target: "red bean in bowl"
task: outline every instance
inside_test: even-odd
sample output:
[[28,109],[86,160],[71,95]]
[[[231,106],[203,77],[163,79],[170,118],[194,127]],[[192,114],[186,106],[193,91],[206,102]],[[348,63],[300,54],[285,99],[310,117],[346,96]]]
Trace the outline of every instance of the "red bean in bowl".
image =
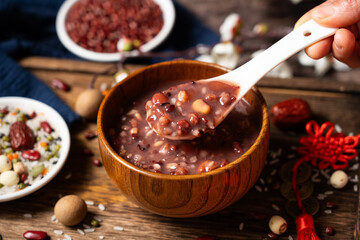
[[70,37],[75,43],[84,48],[92,51],[106,53],[113,53],[118,51],[117,44],[120,39],[130,39],[137,48],[154,38],[160,31],[164,24],[163,15],[159,6],[151,0],[80,0],[72,6],[66,17],[65,26],[67,32]]

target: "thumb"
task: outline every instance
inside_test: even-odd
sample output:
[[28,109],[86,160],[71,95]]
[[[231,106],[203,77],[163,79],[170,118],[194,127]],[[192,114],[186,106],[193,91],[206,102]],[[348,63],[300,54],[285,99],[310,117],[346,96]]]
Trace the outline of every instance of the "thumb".
[[349,26],[356,23],[360,21],[360,0],[329,0],[318,6],[311,11],[311,15],[314,20],[320,24],[325,26],[332,27],[339,27],[337,28]]

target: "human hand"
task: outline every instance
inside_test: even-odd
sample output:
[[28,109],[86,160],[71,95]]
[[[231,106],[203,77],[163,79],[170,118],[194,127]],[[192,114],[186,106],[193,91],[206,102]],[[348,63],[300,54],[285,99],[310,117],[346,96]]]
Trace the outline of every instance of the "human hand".
[[296,28],[311,19],[312,19],[321,25],[329,27],[334,27],[339,28],[333,36],[320,41],[312,45],[305,49],[306,53],[313,59],[319,59],[331,53],[335,58],[353,68],[360,67],[360,0],[327,0],[327,1],[309,11],[299,19],[295,25]]

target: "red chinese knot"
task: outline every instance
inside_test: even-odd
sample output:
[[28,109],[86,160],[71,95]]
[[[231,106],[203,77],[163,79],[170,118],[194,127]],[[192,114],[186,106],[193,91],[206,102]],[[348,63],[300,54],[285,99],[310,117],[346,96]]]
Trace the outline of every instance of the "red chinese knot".
[[302,146],[298,147],[297,152],[303,156],[295,164],[292,170],[293,174],[292,179],[292,186],[295,192],[298,205],[302,212],[302,214],[296,218],[297,230],[297,240],[318,240],[320,239],[316,234],[313,222],[313,219],[311,215],[306,213],[305,208],[302,204],[300,193],[300,191],[297,185],[296,180],[299,166],[304,162],[310,162],[313,166],[324,169],[330,166],[333,170],[346,169],[348,166],[350,161],[358,156],[356,148],[360,140],[360,134],[356,136],[345,136],[341,133],[334,133],[334,124],[330,122],[325,122],[320,126],[313,120],[307,123],[305,128],[309,136],[300,137],[300,143]]
[[354,159],[357,155],[357,150],[354,148],[359,144],[360,134],[356,136],[346,136],[342,133],[334,133],[334,124],[330,122],[325,122],[320,126],[314,121],[309,121],[306,125],[306,130],[309,136],[305,136],[300,139],[301,146],[297,149],[298,153],[302,155],[305,161],[309,161],[312,165],[320,169],[324,169],[330,166],[335,170],[344,169],[348,167],[350,160]]

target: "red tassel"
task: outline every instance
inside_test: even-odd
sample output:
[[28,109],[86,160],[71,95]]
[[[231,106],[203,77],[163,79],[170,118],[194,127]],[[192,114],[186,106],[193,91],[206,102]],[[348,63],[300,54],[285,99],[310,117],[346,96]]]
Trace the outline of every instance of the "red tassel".
[[297,240],[320,240],[315,231],[312,215],[311,215],[307,213],[303,213],[296,219],[297,233]]

